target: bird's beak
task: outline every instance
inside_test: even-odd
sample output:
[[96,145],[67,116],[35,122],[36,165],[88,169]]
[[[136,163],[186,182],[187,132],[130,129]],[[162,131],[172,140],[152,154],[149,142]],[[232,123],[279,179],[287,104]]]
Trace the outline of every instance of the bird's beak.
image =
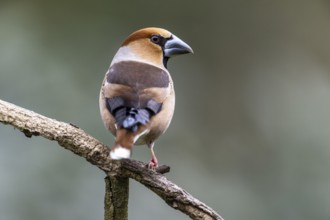
[[193,53],[193,51],[191,47],[179,38],[174,35],[172,35],[172,37],[166,41],[165,45],[164,46],[164,56],[169,58],[175,55],[177,55],[189,53]]

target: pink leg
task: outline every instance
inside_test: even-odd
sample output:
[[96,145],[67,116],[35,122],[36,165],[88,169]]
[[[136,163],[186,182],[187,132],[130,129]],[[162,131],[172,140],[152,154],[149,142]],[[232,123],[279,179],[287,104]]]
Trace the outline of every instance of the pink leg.
[[156,157],[155,153],[153,149],[154,145],[153,141],[152,143],[148,144],[148,146],[151,152],[151,159],[148,164],[148,168],[150,169],[154,169],[158,167],[158,161]]

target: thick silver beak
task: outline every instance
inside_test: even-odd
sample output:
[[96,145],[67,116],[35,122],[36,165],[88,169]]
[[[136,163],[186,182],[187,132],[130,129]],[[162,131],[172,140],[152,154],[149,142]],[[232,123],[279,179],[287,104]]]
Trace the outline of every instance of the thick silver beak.
[[189,53],[193,53],[193,51],[191,47],[179,38],[172,34],[172,37],[168,40],[166,42],[164,46],[164,56],[169,58],[175,55],[177,55]]

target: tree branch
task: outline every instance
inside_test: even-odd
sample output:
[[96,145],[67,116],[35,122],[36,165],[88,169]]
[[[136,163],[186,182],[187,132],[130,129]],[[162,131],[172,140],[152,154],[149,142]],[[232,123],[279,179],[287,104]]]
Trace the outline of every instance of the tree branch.
[[128,206],[129,184],[129,179],[115,176],[107,176],[105,179],[105,196],[104,205],[105,203],[104,212],[105,210],[104,216],[104,220],[128,220]]
[[[4,124],[8,124],[13,126],[21,131],[28,137],[37,136],[41,136],[48,139],[57,141],[59,145],[82,157],[102,170],[109,176],[124,178],[131,178],[141,183],[161,197],[169,206],[179,210],[194,219],[201,220],[210,219],[222,220],[223,218],[208,206],[195,198],[187,192],[175,184],[170,181],[163,175],[154,171],[147,169],[144,163],[133,160],[128,160],[112,161],[109,157],[109,148],[85,132],[81,129],[74,125],[48,118],[29,110],[17,106],[4,101],[0,100],[0,122]],[[168,167],[160,167],[159,171],[168,171]]]

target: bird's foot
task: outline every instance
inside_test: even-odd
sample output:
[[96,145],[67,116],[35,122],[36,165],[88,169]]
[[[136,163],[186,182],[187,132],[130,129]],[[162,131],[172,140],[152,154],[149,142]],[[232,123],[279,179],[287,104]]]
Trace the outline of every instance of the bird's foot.
[[147,165],[148,169],[155,170],[157,167],[158,169],[158,161],[155,159],[151,159]]

